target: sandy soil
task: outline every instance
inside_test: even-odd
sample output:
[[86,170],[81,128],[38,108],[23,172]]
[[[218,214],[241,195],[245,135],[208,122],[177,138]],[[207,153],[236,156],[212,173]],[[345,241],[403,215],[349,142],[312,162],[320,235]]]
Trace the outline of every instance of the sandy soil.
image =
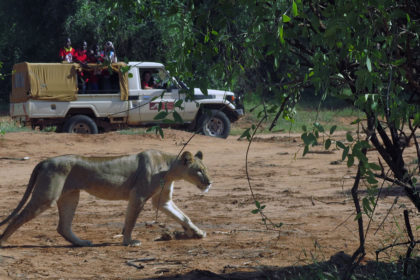
[[[141,247],[126,247],[121,245],[121,232],[127,202],[123,201],[104,201],[83,192],[72,228],[81,238],[93,241],[94,247],[73,248],[56,232],[58,214],[55,206],[20,228],[0,250],[0,279],[38,279],[42,278],[73,279],[138,279],[185,274],[194,270],[205,270],[217,273],[229,273],[235,271],[254,271],[266,266],[279,267],[309,263],[326,260],[339,251],[351,254],[358,245],[357,227],[352,214],[354,210],[349,191],[352,185],[355,168],[348,169],[344,163],[336,162],[341,156],[341,150],[323,154],[320,148],[302,158],[302,146],[298,135],[276,134],[261,136],[251,147],[248,164],[252,187],[258,200],[265,206],[265,214],[276,223],[285,223],[279,230],[266,230],[259,215],[251,214],[255,206],[251,197],[245,170],[245,154],[248,142],[232,137],[225,140],[196,135],[187,147],[192,153],[202,149],[214,185],[208,194],[203,194],[194,186],[182,181],[175,184],[174,201],[199,227],[207,232],[207,238],[201,239],[156,241],[162,234],[181,230],[180,226],[160,212],[156,222],[156,212],[149,201],[140,215],[134,230],[134,238],[142,240]],[[8,215],[21,198],[33,168],[40,160],[63,154],[78,154],[88,156],[110,156],[137,153],[150,148],[162,150],[176,154],[190,137],[190,133],[165,129],[165,138],[161,139],[154,135],[121,135],[117,132],[98,135],[76,135],[49,133],[9,133],[0,137],[0,220]],[[405,241],[401,203],[412,209],[410,202],[402,195],[390,214],[385,227],[373,234],[396,198],[402,194],[398,189],[392,189],[381,196],[368,239],[368,259],[374,259],[374,250],[381,246],[397,240]],[[413,225],[420,225],[419,215],[412,218]],[[414,149],[410,147],[412,156],[406,162],[412,162],[414,158]],[[341,140],[345,138],[343,133],[339,133]],[[26,160],[11,159],[30,157]]]

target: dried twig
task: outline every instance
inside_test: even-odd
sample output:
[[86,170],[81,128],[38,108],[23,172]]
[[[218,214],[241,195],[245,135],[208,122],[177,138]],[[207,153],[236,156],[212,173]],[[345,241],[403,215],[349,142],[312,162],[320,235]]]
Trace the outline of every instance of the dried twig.
[[410,243],[409,246],[407,250],[406,255],[404,262],[403,272],[404,276],[408,277],[408,261],[411,255],[411,253],[414,248],[416,244],[416,242],[413,235],[409,219],[408,210],[405,209],[403,213],[404,213],[404,218],[408,236],[410,240],[409,239]]
[[389,215],[393,208],[396,204],[398,202],[399,196],[395,197],[394,201],[384,218],[374,233],[375,236],[376,234],[381,227],[382,227]]
[[[352,254],[351,262],[346,271],[343,279],[350,279],[351,276],[354,270],[366,254],[364,244],[365,246],[365,239],[362,213],[358,196],[358,189],[361,177],[361,168],[362,162],[359,162],[356,177],[353,186],[351,190],[352,195],[356,210],[358,226],[359,238],[359,246],[357,250]],[[367,150],[362,148],[362,153],[366,154]]]
[[412,231],[409,219],[408,211],[404,209],[404,217],[408,238],[409,236],[409,241],[391,244],[384,247],[380,249],[376,250],[376,261],[380,260],[379,259],[379,254],[384,251],[390,248],[392,248],[398,246],[409,245],[409,246],[406,253],[406,257],[405,257],[403,270],[404,276],[408,276],[408,261],[410,257],[412,251],[417,244],[420,244],[420,240],[415,241]]
[[[248,186],[251,193],[252,198],[256,203],[257,201],[256,197],[255,195],[251,184],[250,179],[248,168],[248,158],[250,147],[252,143],[256,133],[264,120],[266,120],[268,116],[266,109],[265,103],[263,101],[264,111],[264,115],[260,120],[254,130],[249,140],[249,141],[246,153],[245,162],[245,170],[248,183]],[[270,223],[269,224],[275,228],[279,226],[274,223],[274,222],[265,215],[261,208],[258,209],[258,213],[260,214],[265,226],[266,226],[266,229],[269,229],[267,223],[268,222]]]

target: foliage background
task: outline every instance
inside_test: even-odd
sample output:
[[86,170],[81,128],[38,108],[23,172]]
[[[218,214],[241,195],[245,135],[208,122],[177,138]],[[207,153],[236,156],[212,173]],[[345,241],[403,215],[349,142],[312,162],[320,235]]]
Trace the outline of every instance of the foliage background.
[[[155,20],[152,14],[140,18],[136,10],[124,9],[121,5],[110,5],[105,1],[83,0],[70,1],[54,0],[36,0],[30,1],[26,0],[18,1],[5,0],[0,2],[0,60],[3,64],[2,72],[6,75],[5,79],[0,81],[0,101],[4,103],[8,101],[11,83],[7,77],[15,63],[26,61],[33,62],[59,62],[59,50],[64,44],[67,37],[71,37],[73,47],[78,47],[84,39],[88,42],[88,47],[92,49],[95,44],[102,46],[107,40],[113,41],[120,60],[127,59],[141,61],[154,61],[165,62],[168,56],[168,42],[164,37],[163,30],[167,30],[168,22]],[[155,8],[158,9],[166,7],[164,1]]]

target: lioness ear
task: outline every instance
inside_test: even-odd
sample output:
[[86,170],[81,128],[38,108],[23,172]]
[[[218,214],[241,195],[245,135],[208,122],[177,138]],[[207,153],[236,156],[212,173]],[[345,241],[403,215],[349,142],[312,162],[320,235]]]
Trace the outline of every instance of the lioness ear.
[[184,165],[188,165],[192,163],[193,162],[193,158],[192,154],[188,151],[185,151],[181,156],[181,161],[182,161]]
[[199,158],[201,161],[203,158],[203,153],[200,151],[198,151],[195,155],[195,157]]

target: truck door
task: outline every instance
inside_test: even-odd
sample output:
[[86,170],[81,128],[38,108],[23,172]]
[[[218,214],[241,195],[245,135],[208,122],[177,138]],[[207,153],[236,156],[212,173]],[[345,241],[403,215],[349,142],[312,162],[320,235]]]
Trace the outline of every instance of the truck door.
[[[168,91],[167,88],[167,83],[169,79],[168,74],[165,69],[140,69],[141,74],[140,76],[142,88],[140,91],[140,101],[141,99],[140,116],[141,122],[145,123],[150,122],[155,122],[155,117],[159,111],[159,105],[162,101],[162,105],[161,111],[166,109],[170,112],[173,111],[175,103],[179,99],[178,90]],[[151,75],[151,81],[149,78],[149,82],[146,83],[147,75]],[[172,113],[168,118],[172,119]],[[181,114],[179,110],[176,111]]]

